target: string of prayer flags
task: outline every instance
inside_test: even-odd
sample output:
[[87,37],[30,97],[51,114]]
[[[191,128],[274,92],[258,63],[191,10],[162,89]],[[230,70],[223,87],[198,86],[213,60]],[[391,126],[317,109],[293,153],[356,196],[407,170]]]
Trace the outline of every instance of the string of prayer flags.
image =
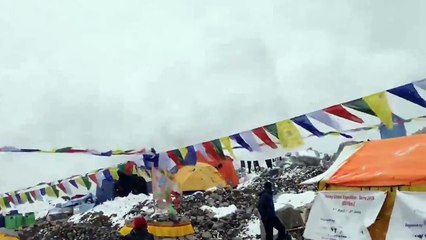
[[139,155],[144,153],[146,149],[134,150],[113,150],[105,151],[103,152],[91,149],[75,149],[71,147],[65,147],[57,149],[49,150],[45,150],[34,148],[35,149],[27,148],[19,148],[11,146],[5,146],[0,148],[0,152],[26,153],[56,153],[61,154],[59,153],[65,154],[63,153],[72,154],[88,154],[98,156],[102,156],[106,157],[122,155]]

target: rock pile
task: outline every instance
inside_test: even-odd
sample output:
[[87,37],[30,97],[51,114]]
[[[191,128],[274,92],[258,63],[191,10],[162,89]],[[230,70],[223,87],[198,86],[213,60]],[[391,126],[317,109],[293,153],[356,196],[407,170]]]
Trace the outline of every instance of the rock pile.
[[[116,230],[117,229],[112,228],[111,224],[103,225],[99,223],[94,224],[82,223],[77,224],[69,223],[65,221],[57,222],[46,222],[48,221],[36,225],[30,229],[24,230],[20,238],[24,240],[30,239],[37,240],[50,240],[54,239],[63,240],[82,240],[105,239],[117,240],[121,239]],[[103,219],[100,217],[96,219]]]
[[[321,167],[320,161],[297,161],[297,157],[292,157],[291,161],[284,164],[279,168],[261,170],[258,176],[251,180],[251,183],[240,189],[216,189],[215,191],[199,192],[189,196],[185,196],[181,203],[181,208],[178,215],[178,220],[190,220],[193,225],[196,235],[187,237],[188,240],[197,239],[222,239],[224,240],[253,239],[253,237],[241,237],[241,233],[247,230],[248,222],[257,216],[256,210],[255,206],[258,198],[258,193],[262,190],[264,181],[270,181],[274,183],[276,192],[287,193],[301,193],[312,189],[308,186],[302,186],[298,184],[323,172],[325,168]],[[75,224],[66,222],[50,223],[45,222],[27,231],[35,236],[31,239],[105,239],[120,239],[117,234],[118,226],[113,226],[109,217],[104,216],[102,212],[86,214],[81,220],[79,224]],[[135,216],[148,216],[144,210],[153,208],[153,201],[145,201],[135,206],[125,215],[125,219],[130,219]],[[225,216],[218,216],[206,209],[202,210],[203,206],[218,208],[228,207],[234,205],[237,210]],[[158,216],[151,219],[148,217],[148,221],[170,221],[170,219],[161,219]]]

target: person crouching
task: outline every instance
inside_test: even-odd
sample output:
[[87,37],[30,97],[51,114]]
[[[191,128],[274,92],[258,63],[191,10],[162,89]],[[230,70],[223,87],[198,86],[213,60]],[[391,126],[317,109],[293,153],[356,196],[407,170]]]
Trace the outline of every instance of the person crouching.
[[138,217],[133,220],[133,228],[131,232],[127,235],[123,237],[123,240],[154,240],[154,239],[153,235],[148,232],[148,226],[146,221],[144,217]]

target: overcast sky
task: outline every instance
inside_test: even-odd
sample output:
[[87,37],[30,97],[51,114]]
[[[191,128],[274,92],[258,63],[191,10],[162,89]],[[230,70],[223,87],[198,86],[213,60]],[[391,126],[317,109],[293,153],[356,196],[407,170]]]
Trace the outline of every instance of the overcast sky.
[[[97,149],[155,147],[162,150],[189,145],[278,121],[426,77],[426,14],[426,1],[393,2],[385,1],[262,1],[237,0],[231,1],[140,1],[58,1],[54,0],[34,1],[18,1],[0,0],[0,144],[23,147],[50,148],[69,146]],[[1,170],[0,191],[17,186],[22,187],[34,180],[30,173],[44,165],[45,178],[66,177],[70,172],[85,171],[120,160],[104,160],[89,158],[72,159],[42,155],[27,155],[5,154],[0,157]],[[19,169],[24,169],[19,181],[11,180]]]

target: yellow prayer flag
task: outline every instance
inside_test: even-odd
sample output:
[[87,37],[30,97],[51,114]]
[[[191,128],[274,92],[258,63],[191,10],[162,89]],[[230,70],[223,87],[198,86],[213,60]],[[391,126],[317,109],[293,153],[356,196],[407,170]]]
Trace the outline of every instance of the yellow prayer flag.
[[4,201],[4,198],[1,197],[0,200],[0,209],[6,209],[6,205]]
[[47,196],[52,197],[57,197],[52,187],[51,186],[47,186],[49,187],[46,187],[45,191],[46,189],[46,192]]
[[83,179],[81,178],[83,177],[77,177],[75,180],[77,184],[83,187],[87,187],[86,186]]
[[179,150],[181,154],[183,159],[185,159],[188,153],[188,150],[185,146],[184,148],[180,148]]
[[21,199],[21,202],[24,203],[28,202],[28,199],[25,193],[20,193],[19,195]]
[[233,159],[236,159],[235,154],[234,154],[230,138],[228,137],[224,137],[220,139],[221,142],[224,147],[230,154]]
[[113,150],[112,153],[112,155],[120,155],[124,153],[124,151],[120,150]]
[[381,93],[374,94],[363,98],[363,99],[371,109],[383,123],[387,128],[393,128],[392,114],[388,101],[387,96],[385,92],[381,92]]
[[118,180],[119,179],[118,170],[117,168],[109,168],[109,171],[114,180]]
[[290,120],[285,120],[277,123],[277,128],[279,140],[284,149],[292,149],[300,146],[304,144],[304,142],[301,135],[299,131],[292,121]]
[[56,150],[42,150],[39,152],[44,153],[56,153]]

